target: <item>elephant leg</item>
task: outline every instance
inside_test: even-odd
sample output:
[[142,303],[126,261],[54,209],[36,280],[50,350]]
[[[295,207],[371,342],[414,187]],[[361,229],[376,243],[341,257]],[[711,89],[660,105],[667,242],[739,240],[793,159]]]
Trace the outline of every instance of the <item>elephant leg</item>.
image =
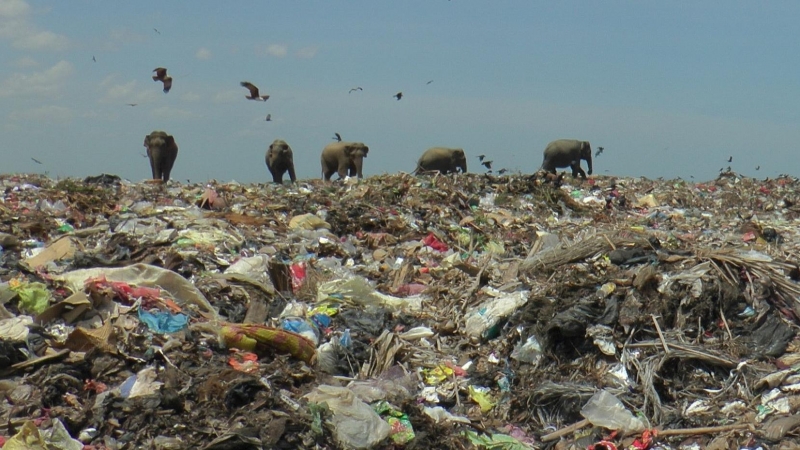
[[580,164],[579,162],[571,164],[573,178],[577,178],[580,175],[581,178],[585,179],[587,178],[586,174],[582,168],[581,169]]
[[278,184],[282,184],[282,176],[283,174],[276,171],[272,173],[273,182]]
[[169,181],[172,168],[173,168],[174,162],[175,160],[172,158],[167,158],[162,161],[162,175],[164,182],[165,182]]
[[347,177],[350,170],[351,170],[347,163],[348,162],[345,162],[340,164],[337,171],[340,179],[343,179]]
[[289,175],[291,182],[296,182],[296,178],[295,171],[293,164],[291,165],[290,165],[288,169]]

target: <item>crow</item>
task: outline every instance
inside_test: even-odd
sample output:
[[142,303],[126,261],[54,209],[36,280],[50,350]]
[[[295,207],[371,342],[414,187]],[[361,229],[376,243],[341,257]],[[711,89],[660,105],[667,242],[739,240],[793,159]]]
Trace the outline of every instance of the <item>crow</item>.
[[94,55],[92,57],[93,62],[97,63],[96,62],[96,59]]
[[497,174],[501,175],[507,172],[509,170],[505,168],[501,168],[503,169],[498,170]]
[[600,146],[595,154],[595,157],[597,157],[604,151],[604,147]]
[[266,121],[271,121],[271,114],[267,114],[266,119]]
[[357,87],[350,89],[348,93],[352,93],[354,91],[360,91],[364,90],[360,87]]
[[730,162],[728,163],[732,162],[732,156],[729,156],[728,162]]
[[156,33],[160,35],[161,34],[160,31],[155,28],[152,29],[156,32]]
[[42,162],[32,157],[31,156],[31,160],[38,164],[41,164],[39,165],[43,164]]
[[240,85],[248,89],[251,95],[244,97],[250,100],[257,100],[266,101],[271,96],[267,95],[259,95],[259,90],[256,86],[251,83],[246,81],[241,81]]
[[484,153],[476,156],[479,158],[479,161],[483,161],[485,157]]
[[431,80],[427,82],[426,85],[432,84],[431,83],[435,80]]
[[480,163],[488,169],[491,170],[491,166],[493,161],[491,160],[485,160],[487,161],[483,161]]
[[335,134],[335,135],[334,139],[339,142],[343,141],[342,140],[342,139],[339,133],[338,132],[333,134]]
[[392,97],[394,97],[399,101],[403,97],[403,93],[401,92],[399,92]]

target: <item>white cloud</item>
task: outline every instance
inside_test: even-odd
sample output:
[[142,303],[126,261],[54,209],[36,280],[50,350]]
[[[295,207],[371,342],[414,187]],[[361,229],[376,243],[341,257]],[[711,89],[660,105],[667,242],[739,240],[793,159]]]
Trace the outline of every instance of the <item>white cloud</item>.
[[8,116],[11,120],[35,121],[46,122],[53,122],[66,123],[71,121],[76,115],[72,109],[60,106],[52,105],[46,105],[44,106],[38,107],[22,111],[11,112]]
[[281,58],[287,55],[288,49],[286,45],[282,44],[271,44],[266,47],[263,47],[257,50],[257,53],[261,55],[272,56]]
[[30,68],[35,67],[39,65],[39,63],[31,57],[26,56],[21,58],[14,62],[14,66],[18,67],[19,68]]
[[0,38],[10,40],[13,48],[25,50],[53,50],[57,51],[66,49],[69,45],[68,37],[46,30],[42,30],[30,21],[31,8],[24,0],[0,0]]
[[161,93],[160,82],[158,85],[154,84],[151,89],[148,86],[140,87],[138,80],[132,80],[122,84],[115,83],[116,76],[112,75],[105,78],[99,86],[106,90],[98,102],[101,103],[135,103],[140,104],[155,101]]
[[74,68],[71,63],[61,60],[52,67],[40,72],[35,72],[28,74],[17,73],[13,74],[7,79],[0,83],[0,97],[4,97],[26,95],[32,95],[52,97],[57,96],[63,88],[65,80],[74,73]]
[[201,100],[202,99],[201,95],[198,94],[193,92],[186,92],[186,93],[181,94],[180,99],[187,102],[196,102]]
[[129,30],[128,28],[115,28],[110,31],[109,35],[104,44],[104,49],[111,51],[119,50],[123,45],[143,42],[147,40],[147,35]]
[[212,54],[209,50],[203,47],[199,49],[198,49],[195,55],[197,59],[202,60],[207,60],[211,59]]
[[311,46],[309,47],[304,47],[297,51],[296,55],[300,58],[308,59],[313,58],[316,54],[319,48]]
[[229,103],[237,101],[244,96],[247,92],[243,87],[242,89],[236,90],[230,89],[222,91],[216,93],[212,99],[213,103]]
[[162,106],[151,111],[152,116],[157,119],[195,119],[201,117],[201,115],[195,112],[188,110],[178,108],[174,108],[169,106]]

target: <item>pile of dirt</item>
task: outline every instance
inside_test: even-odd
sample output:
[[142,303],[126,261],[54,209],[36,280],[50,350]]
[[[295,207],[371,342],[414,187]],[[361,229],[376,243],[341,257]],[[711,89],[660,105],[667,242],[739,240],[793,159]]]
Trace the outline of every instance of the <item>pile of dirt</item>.
[[352,449],[366,448],[609,449],[792,448],[800,423],[800,289],[797,178],[757,180],[725,172],[710,182],[601,177],[586,180],[467,174],[428,177],[399,174],[334,182],[306,181],[291,185],[132,183],[112,175],[57,181],[34,175],[0,175],[0,444],[2,448],[127,449]]

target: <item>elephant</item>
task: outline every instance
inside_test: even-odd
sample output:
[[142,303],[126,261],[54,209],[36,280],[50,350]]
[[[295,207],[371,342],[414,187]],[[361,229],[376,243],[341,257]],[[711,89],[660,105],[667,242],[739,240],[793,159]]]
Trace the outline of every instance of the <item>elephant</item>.
[[154,131],[145,137],[143,145],[147,148],[147,155],[149,159],[152,173],[152,178],[162,180],[165,182],[169,181],[170,175],[172,169],[178,153],[178,146],[176,145],[174,137],[163,131]]
[[456,173],[459,168],[463,174],[467,172],[467,163],[465,154],[463,149],[459,148],[455,148],[434,147],[425,151],[419,159],[417,163],[416,173],[427,171],[437,171],[443,174]]
[[587,161],[588,167],[588,174],[592,175],[592,150],[589,142],[585,141],[566,139],[559,139],[549,143],[544,151],[544,158],[541,169],[555,174],[557,168],[571,167],[573,177],[578,177],[578,175],[585,179],[587,173],[579,166],[582,159]]
[[341,179],[347,176],[356,176],[360,179],[363,178],[362,170],[363,164],[363,159],[366,158],[369,150],[368,146],[360,142],[334,142],[325,146],[321,155],[321,161],[322,173],[324,180],[328,181],[336,171]]
[[288,171],[291,182],[296,182],[295,168],[293,162],[293,153],[291,148],[284,140],[276,139],[269,146],[265,156],[266,164],[272,176],[274,183],[281,184],[283,175]]

